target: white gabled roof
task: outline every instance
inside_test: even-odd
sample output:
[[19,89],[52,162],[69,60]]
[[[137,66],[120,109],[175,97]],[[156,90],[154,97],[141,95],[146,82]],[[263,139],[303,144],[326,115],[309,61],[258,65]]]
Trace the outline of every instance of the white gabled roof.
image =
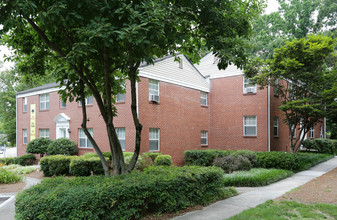
[[214,62],[215,56],[214,58],[213,52],[211,52],[201,59],[200,63],[199,65],[195,64],[196,68],[200,71],[200,73],[204,75],[205,77],[210,76],[210,79],[216,78],[220,78],[224,77],[240,75],[244,75],[244,71],[238,68],[234,65],[230,65],[224,70],[219,70],[216,62],[215,64]]
[[206,92],[210,92],[209,85],[205,78],[189,61],[185,56],[179,54],[179,56],[183,63],[183,68],[179,67],[179,61],[174,61],[175,57],[169,57],[165,59],[161,60],[157,62],[153,65],[149,65],[145,66],[139,68],[139,75],[143,77],[157,80],[174,84],[194,89]]

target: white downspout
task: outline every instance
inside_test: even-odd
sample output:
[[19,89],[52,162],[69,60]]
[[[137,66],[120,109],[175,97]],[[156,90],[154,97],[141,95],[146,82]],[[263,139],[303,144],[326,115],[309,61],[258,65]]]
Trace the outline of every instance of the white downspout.
[[139,98],[138,95],[139,97],[138,88],[138,82],[136,82],[136,106],[137,116],[139,120]]
[[326,138],[326,117],[324,117],[324,132],[323,137]]
[[[16,95],[16,156],[18,156],[18,110],[17,107],[18,109],[18,104],[17,97]],[[28,107],[28,104],[27,105]]]
[[270,148],[271,140],[270,133],[271,135],[270,128],[271,130],[270,121],[271,123],[270,119],[271,121],[270,116],[270,111],[271,113],[270,109],[271,105],[270,107],[271,103],[270,98],[271,98],[270,94],[271,90],[270,87],[270,83],[268,83],[268,114],[267,112],[268,116],[267,118],[268,124],[267,128],[268,126],[268,151],[269,153],[271,149]]

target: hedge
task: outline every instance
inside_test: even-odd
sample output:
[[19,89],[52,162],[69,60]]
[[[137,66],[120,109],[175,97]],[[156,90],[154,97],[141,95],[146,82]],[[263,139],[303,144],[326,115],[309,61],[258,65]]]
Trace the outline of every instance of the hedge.
[[218,157],[214,159],[213,165],[219,167],[226,173],[232,173],[233,171],[237,171],[250,170],[252,165],[251,164],[248,158],[244,157],[240,155],[234,156],[230,156]]
[[77,154],[78,150],[75,142],[71,141],[67,138],[60,138],[51,142],[47,149],[47,154],[50,155],[73,155]]
[[170,155],[158,155],[154,161],[155,166],[171,166],[172,164],[172,159]]
[[32,165],[36,163],[36,159],[35,155],[31,154],[26,154],[20,157],[4,158],[0,158],[0,164],[10,165],[13,164],[18,164],[22,166]]
[[52,142],[52,140],[48,138],[39,137],[41,138],[37,138],[29,142],[28,146],[27,144],[26,152],[29,153],[36,154],[40,154],[41,158],[46,152],[48,147]]
[[302,142],[303,146],[304,147],[308,150],[311,150],[316,151],[319,153],[324,153],[337,155],[337,140],[327,139],[307,139]]
[[[86,158],[82,156],[78,156],[80,157],[73,157],[71,160],[69,167],[69,171],[71,175],[76,176],[90,176],[91,174],[98,175],[104,175],[104,169],[101,162],[100,158],[96,157]],[[110,163],[109,159],[105,158],[108,164]]]
[[188,150],[184,152],[184,160],[186,165],[205,166],[212,166],[213,162],[216,157],[228,156],[229,154],[229,152],[228,151],[218,150]]
[[289,153],[283,152],[278,152],[272,151],[274,152],[258,152],[256,153],[257,159],[257,167],[271,169],[271,168],[278,169],[282,169],[289,170],[293,171],[298,169],[299,165],[299,161],[297,155]]
[[44,179],[41,184],[36,185],[18,194],[16,201],[16,219],[48,219],[52,216],[53,219],[139,219],[147,214],[152,213],[175,212],[184,208],[198,204],[208,204],[218,199],[224,198],[226,192],[222,182],[222,169],[214,167],[151,167],[143,172],[133,172],[129,174],[107,178],[102,176],[98,176],[67,178],[60,177],[48,179]]
[[68,175],[69,173],[69,167],[71,160],[73,157],[74,156],[55,155],[53,156],[48,156],[41,158],[40,163],[41,170],[43,171],[45,177],[46,176],[51,176]]

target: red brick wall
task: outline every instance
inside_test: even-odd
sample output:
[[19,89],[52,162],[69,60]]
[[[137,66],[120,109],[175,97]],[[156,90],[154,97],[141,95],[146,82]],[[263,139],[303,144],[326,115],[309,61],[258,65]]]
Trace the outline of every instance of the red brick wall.
[[[223,78],[211,79],[211,91],[210,95],[211,111],[211,128],[210,147],[214,149],[220,149],[233,150],[244,149],[256,151],[267,151],[267,90],[261,90],[257,89],[257,94],[243,94],[243,75],[234,76]],[[243,116],[257,116],[257,137],[245,137],[243,134]]]

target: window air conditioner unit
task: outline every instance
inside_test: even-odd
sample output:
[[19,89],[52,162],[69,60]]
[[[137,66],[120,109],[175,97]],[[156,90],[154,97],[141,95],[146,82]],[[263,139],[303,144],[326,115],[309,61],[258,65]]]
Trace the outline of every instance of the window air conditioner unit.
[[255,93],[255,88],[246,88],[246,92],[249,93]]
[[159,103],[159,95],[151,95],[150,97],[150,101]]

